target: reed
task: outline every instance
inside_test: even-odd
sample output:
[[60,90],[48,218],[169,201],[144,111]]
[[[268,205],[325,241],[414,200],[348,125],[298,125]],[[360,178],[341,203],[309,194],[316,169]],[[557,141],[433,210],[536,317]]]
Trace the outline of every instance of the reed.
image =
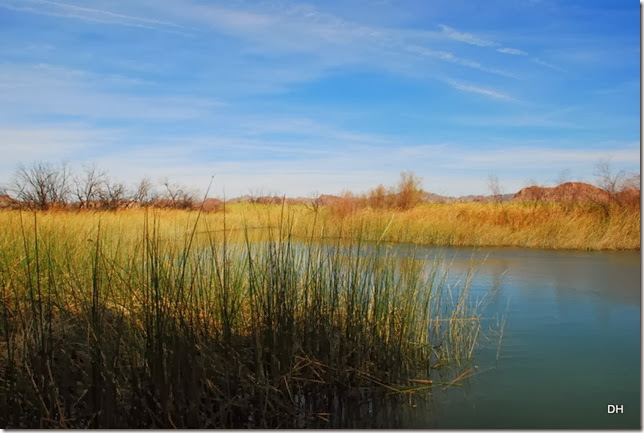
[[[531,203],[511,202],[507,203],[474,203],[422,204],[406,210],[364,206],[349,207],[340,213],[331,206],[310,207],[303,205],[288,205],[287,212],[292,216],[291,235],[299,240],[308,239],[333,239],[340,236],[348,241],[359,234],[365,242],[396,243],[409,243],[421,245],[460,246],[500,246],[558,249],[595,250],[638,250],[640,246],[640,206],[596,203],[555,203],[539,202]],[[222,234],[226,219],[226,231],[238,239],[246,229],[252,241],[267,237],[270,230],[274,230],[282,212],[282,206],[273,204],[238,203],[226,205],[226,211],[204,214],[195,225],[197,211],[156,209],[155,214],[160,221],[173,221],[161,226],[159,236],[162,242],[176,242],[195,230],[194,238],[197,242],[209,236],[209,230]],[[50,225],[63,217],[67,231],[84,230],[88,235],[96,229],[99,219],[106,221],[106,240],[137,237],[141,233],[134,229],[144,217],[145,209],[127,209],[114,212],[71,211],[49,212],[42,215],[40,221],[41,230],[50,230]],[[16,211],[0,211],[0,222],[10,222],[15,227]],[[59,225],[54,224],[51,230],[58,230]]]
[[[387,244],[369,241],[376,232],[371,220],[331,221],[322,213],[312,213],[301,207],[242,207],[214,215],[180,211],[169,211],[0,213],[0,281],[2,292],[0,336],[0,424],[7,427],[128,428],[156,427],[240,428],[350,426],[350,403],[378,390],[404,395],[409,378],[430,377],[434,366],[472,357],[480,330],[479,311],[468,299],[469,280],[447,287],[446,267],[439,261],[428,262],[416,252],[400,258]],[[374,239],[387,238],[390,227]]]
[[640,250],[640,205],[628,206],[611,203],[552,203],[542,202],[530,203],[505,203],[469,203],[423,204],[405,211],[365,207],[346,214],[339,213],[331,209],[325,209],[321,212],[328,228],[326,236],[339,236],[340,221],[345,228],[362,225],[366,230],[364,236],[374,241],[450,246],[498,246],[561,249],[594,250]]

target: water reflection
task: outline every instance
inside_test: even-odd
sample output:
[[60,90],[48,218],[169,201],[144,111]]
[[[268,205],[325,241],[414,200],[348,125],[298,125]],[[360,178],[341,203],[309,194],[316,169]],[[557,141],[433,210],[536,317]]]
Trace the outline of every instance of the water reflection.
[[[469,387],[436,393],[427,407],[415,412],[404,426],[416,428],[640,428],[640,321],[641,277],[640,252],[594,252],[527,250],[514,248],[426,248],[423,252],[429,259],[439,255],[448,261],[452,280],[463,279],[474,261],[478,263],[472,286],[472,296],[487,299],[486,317],[502,316],[508,308],[508,317],[500,357],[496,360],[496,347],[482,347],[476,355],[476,362],[482,367],[494,368],[469,380]],[[631,409],[619,417],[607,417],[606,406],[617,401]],[[419,254],[417,247],[399,246],[399,255]]]
[[453,270],[459,272],[466,272],[473,258],[480,263],[477,274],[491,276],[493,286],[498,285],[503,274],[507,278],[508,282],[516,286],[528,296],[540,296],[539,290],[551,286],[561,297],[579,292],[585,295],[599,296],[610,302],[622,302],[639,306],[641,297],[640,284],[640,252],[579,252],[534,250],[510,248],[488,248],[482,249],[460,248],[439,248],[428,255],[440,254],[452,258]]

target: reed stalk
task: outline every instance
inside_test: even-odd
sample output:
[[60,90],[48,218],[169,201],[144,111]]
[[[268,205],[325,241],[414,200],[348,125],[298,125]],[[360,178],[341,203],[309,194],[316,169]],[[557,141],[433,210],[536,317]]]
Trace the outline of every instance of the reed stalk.
[[[35,213],[30,221],[24,213],[0,214],[5,229],[0,240],[0,282],[2,288],[0,374],[0,424],[7,427],[188,428],[252,428],[350,425],[351,404],[379,391],[402,393],[407,381],[420,373],[429,378],[433,366],[472,357],[480,331],[478,307],[470,302],[469,279],[448,288],[444,262],[426,260],[416,252],[402,258],[385,242],[369,242],[370,220],[331,227],[321,215],[313,215],[301,237],[303,216],[284,206],[260,216],[265,230],[256,231],[249,221],[260,221],[259,215],[217,220],[199,213],[171,214],[155,210],[133,213],[90,213],[83,215]],[[339,234],[330,241],[319,241],[325,233]]]

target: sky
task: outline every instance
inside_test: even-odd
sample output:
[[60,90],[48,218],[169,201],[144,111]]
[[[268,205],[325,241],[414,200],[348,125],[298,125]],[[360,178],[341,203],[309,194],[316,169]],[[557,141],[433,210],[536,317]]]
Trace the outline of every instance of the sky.
[[229,197],[252,193],[305,196],[349,190],[360,193],[379,184],[395,185],[401,171],[410,170],[423,179],[424,190],[445,195],[489,194],[488,176],[496,175],[503,192],[512,193],[534,182],[551,187],[559,180],[593,181],[596,164],[608,159],[615,171],[640,172],[640,85],[639,4],[631,0],[490,0],[486,2],[405,0],[254,1],[143,0],[79,1],[57,0],[0,0],[0,183],[10,184],[18,163],[67,161],[74,169],[94,162],[116,179],[133,184],[145,176],[157,182],[165,178],[204,191],[213,178],[210,196]]

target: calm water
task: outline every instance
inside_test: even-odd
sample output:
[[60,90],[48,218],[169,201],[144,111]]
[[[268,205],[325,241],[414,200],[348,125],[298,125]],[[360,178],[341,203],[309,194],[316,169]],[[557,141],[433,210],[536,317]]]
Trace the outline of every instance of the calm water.
[[[571,252],[494,248],[477,250],[474,254],[476,258],[488,257],[478,268],[472,288],[472,297],[480,297],[492,290],[484,316],[491,317],[508,314],[499,359],[496,344],[489,344],[478,352],[475,362],[480,373],[465,381],[462,387],[453,387],[443,391],[437,389],[426,401],[416,401],[417,408],[405,408],[396,422],[402,427],[421,428],[633,428],[640,429],[640,323],[641,269],[639,252]],[[455,276],[465,273],[473,254],[472,249],[445,248],[438,251],[453,261],[450,272]],[[623,404],[624,414],[607,414],[608,404]],[[400,247],[400,253],[404,255],[406,247]],[[428,256],[437,251],[428,249]],[[490,325],[496,325],[496,320],[490,320]]]

